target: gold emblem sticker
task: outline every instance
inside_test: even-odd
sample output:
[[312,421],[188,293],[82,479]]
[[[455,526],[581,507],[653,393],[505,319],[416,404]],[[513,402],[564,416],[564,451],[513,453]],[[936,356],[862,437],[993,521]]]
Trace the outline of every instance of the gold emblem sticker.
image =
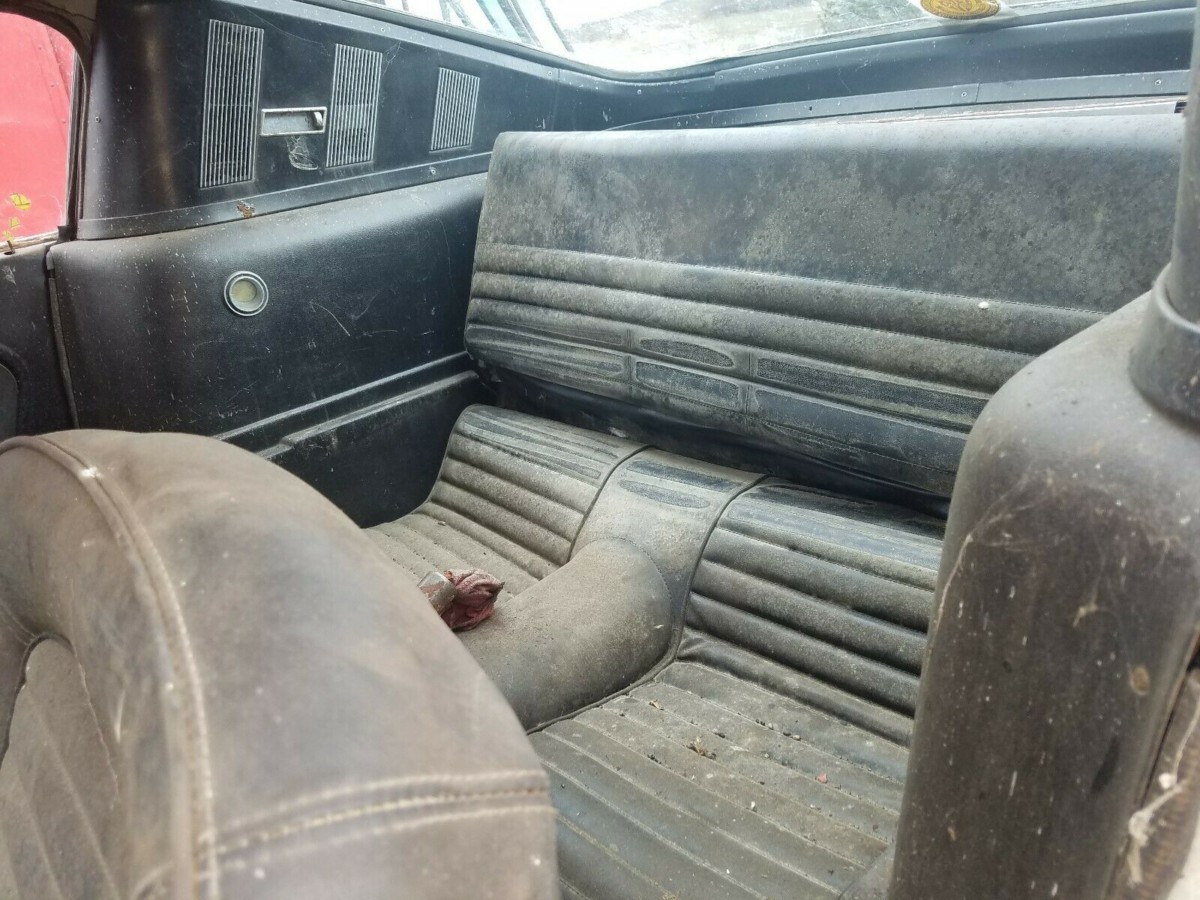
[[920,0],[921,7],[926,11],[932,14],[943,18],[963,20],[985,18],[996,14],[1000,8],[999,0]]

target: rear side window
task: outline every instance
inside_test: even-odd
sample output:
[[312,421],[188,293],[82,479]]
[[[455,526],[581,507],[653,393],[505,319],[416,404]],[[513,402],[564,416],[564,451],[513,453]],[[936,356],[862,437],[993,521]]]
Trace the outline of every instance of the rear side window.
[[1127,0],[589,0],[359,0],[531,46],[601,68],[632,73],[657,71],[830,39],[898,32],[994,18],[1011,18],[1119,4]]
[[15,243],[56,231],[66,220],[71,103],[75,53],[67,39],[49,27],[14,14],[0,13],[0,56],[4,69],[4,88],[0,92],[0,243]]

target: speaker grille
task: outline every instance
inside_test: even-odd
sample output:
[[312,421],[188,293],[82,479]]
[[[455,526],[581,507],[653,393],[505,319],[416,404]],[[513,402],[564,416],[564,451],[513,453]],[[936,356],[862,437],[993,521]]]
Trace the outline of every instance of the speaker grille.
[[209,24],[201,148],[200,187],[211,187],[252,181],[256,149],[256,129],[262,62],[264,29],[212,19]]
[[479,77],[440,67],[430,150],[437,151],[468,148],[472,144],[480,82]]
[[378,52],[339,44],[336,49],[331,101],[326,166],[333,167],[370,162],[374,159],[375,150],[383,54]]

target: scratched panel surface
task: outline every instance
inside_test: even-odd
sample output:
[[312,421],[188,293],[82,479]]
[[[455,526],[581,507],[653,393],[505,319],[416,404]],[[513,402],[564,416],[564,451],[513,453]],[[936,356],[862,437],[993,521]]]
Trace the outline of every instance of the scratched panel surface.
[[[81,426],[223,434],[349,391],[355,391],[460,353],[476,227],[482,195],[482,175],[163,235],[61,245],[53,251],[64,308],[64,328]],[[262,313],[249,319],[235,315],[225,305],[223,288],[231,273],[253,270],[268,284],[270,299]]]

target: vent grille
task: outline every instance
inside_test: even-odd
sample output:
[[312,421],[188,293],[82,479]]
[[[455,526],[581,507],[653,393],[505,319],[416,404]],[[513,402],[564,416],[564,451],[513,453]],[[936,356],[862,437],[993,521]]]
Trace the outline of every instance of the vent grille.
[[201,150],[200,183],[204,188],[250,181],[254,178],[257,112],[259,100],[264,29],[217,20],[210,20],[209,27]]
[[333,167],[369,162],[374,160],[383,53],[338,44],[336,50],[331,102],[326,166]]
[[440,68],[439,74],[430,151],[437,151],[468,148],[473,142],[476,112],[480,81],[478,77],[450,69]]

